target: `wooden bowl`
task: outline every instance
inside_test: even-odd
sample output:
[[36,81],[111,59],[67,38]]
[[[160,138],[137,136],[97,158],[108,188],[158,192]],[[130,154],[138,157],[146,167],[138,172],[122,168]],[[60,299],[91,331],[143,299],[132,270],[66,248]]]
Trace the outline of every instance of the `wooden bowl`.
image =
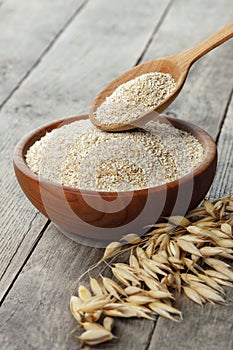
[[217,159],[217,153],[216,146],[213,140],[206,132],[195,125],[179,119],[167,117],[167,121],[176,127],[191,133],[197,138],[204,148],[204,157],[202,162],[193,172],[177,180],[164,185],[142,190],[123,192],[102,192],[81,190],[59,185],[48,181],[34,174],[27,166],[25,160],[25,155],[30,146],[51,130],[74,121],[88,118],[87,114],[53,122],[37,129],[22,139],[15,148],[14,157],[14,167],[17,179],[24,193],[36,208],[47,217],[64,233],[77,240],[81,237],[107,241],[119,239],[123,234],[132,233],[142,234],[146,232],[145,226],[156,222],[162,217],[172,215],[183,215],[189,210],[197,206],[205,196],[211,185],[215,174]]

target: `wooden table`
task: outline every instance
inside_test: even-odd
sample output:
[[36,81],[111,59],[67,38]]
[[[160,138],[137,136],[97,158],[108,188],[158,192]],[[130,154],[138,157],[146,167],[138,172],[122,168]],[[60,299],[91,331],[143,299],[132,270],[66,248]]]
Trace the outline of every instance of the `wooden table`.
[[[75,281],[86,268],[101,256],[102,251],[73,242],[63,235],[29,203],[17,184],[12,167],[12,155],[14,147],[21,137],[36,127],[58,118],[87,112],[92,99],[105,84],[124,71],[136,64],[156,57],[174,54],[191,47],[232,20],[233,14],[232,0],[213,1],[209,0],[111,0],[52,0],[0,0],[0,155],[1,218],[0,247],[0,350],[27,350],[31,349],[50,350],[78,349],[79,343],[70,333],[76,324],[69,312],[70,292]],[[213,198],[232,193],[233,177],[233,141],[233,101],[232,97],[233,79],[233,41],[231,40],[207,55],[193,67],[181,94],[168,110],[181,118],[194,122],[209,132],[218,143],[219,159],[218,172],[208,197]],[[202,308],[193,304],[183,297],[178,299],[177,305],[183,311],[184,321],[178,324],[160,318],[155,322],[139,320],[117,320],[115,333],[119,338],[98,349],[173,350],[201,349],[212,350],[233,350],[233,290],[227,290],[227,304],[223,306],[207,304]]]

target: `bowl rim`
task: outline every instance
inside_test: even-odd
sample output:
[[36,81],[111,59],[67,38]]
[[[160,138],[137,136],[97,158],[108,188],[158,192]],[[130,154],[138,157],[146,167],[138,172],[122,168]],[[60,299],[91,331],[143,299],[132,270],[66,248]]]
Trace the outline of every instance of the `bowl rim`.
[[52,121],[41,126],[33,130],[22,138],[15,147],[13,157],[14,168],[18,168],[23,174],[42,185],[44,184],[60,190],[74,194],[85,193],[83,194],[94,196],[100,195],[103,197],[116,197],[116,193],[119,196],[134,196],[146,194],[150,191],[154,192],[167,191],[188,182],[206,170],[214,160],[217,155],[217,148],[214,140],[207,132],[198,126],[190,122],[174,117],[163,115],[170,123],[175,124],[175,127],[190,133],[199,140],[203,147],[204,151],[204,156],[202,162],[190,172],[176,180],[158,186],[150,187],[143,189],[127,191],[96,191],[70,187],[62,185],[58,183],[52,182],[32,172],[26,163],[25,154],[29,147],[25,149],[26,146],[36,135],[37,137],[31,145],[45,135],[48,130],[50,131],[72,122],[89,118],[88,114],[81,114],[83,115],[73,116]]

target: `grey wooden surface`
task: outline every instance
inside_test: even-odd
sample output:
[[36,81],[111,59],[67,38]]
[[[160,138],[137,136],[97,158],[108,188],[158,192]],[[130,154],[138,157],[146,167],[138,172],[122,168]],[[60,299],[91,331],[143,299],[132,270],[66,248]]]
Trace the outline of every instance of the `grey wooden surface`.
[[[122,72],[140,62],[157,57],[177,53],[192,46],[233,19],[232,0],[213,1],[209,0],[163,0],[127,0],[51,1],[1,0],[0,5],[0,193],[0,225],[0,350],[46,349],[78,349],[78,341],[69,333],[76,325],[69,312],[69,297],[75,281],[84,270],[101,256],[102,251],[70,241],[32,207],[22,193],[14,177],[12,166],[12,154],[15,144],[23,135],[41,124],[64,116],[75,115],[87,112],[92,98],[108,82]],[[219,161],[217,174],[209,195],[212,198],[232,192],[233,184],[232,145],[233,125],[233,75],[233,44],[232,40],[207,55],[193,66],[183,91],[169,109],[180,117],[198,124],[210,133],[218,143]],[[180,349],[229,350],[233,348],[232,290],[227,290],[228,302],[225,306],[206,305],[203,309],[180,297],[177,302],[184,314],[184,322],[177,324],[159,318],[157,322],[137,320],[118,320],[116,326],[117,340],[98,347],[98,349],[116,349],[155,350]]]

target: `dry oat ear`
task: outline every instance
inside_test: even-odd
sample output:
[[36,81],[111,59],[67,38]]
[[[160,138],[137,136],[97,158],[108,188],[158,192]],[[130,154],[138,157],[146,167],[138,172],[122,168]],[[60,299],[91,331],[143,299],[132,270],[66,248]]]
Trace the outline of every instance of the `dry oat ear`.
[[121,249],[122,248],[122,244],[119,242],[111,242],[105,249],[105,250],[102,260],[105,260],[110,258],[117,254]]
[[114,325],[114,319],[110,317],[105,317],[103,321],[103,324],[104,328],[108,330],[108,331],[112,331],[112,329]]
[[[179,217],[182,225],[174,227],[178,222],[178,217],[171,218],[172,225],[168,224],[165,229],[164,224],[153,225],[153,232],[139,239],[130,233],[127,247],[123,248],[119,242],[113,242],[106,247],[104,255],[106,259],[114,256],[114,262],[110,261],[107,265],[112,276],[107,277],[100,275],[101,279],[90,278],[90,284],[94,297],[86,286],[80,285],[79,290],[79,297],[71,296],[70,306],[72,314],[77,321],[86,331],[78,338],[89,345],[99,344],[113,338],[112,329],[115,316],[124,318],[135,317],[153,320],[158,315],[174,321],[182,320],[182,314],[173,304],[175,300],[175,292],[183,292],[190,300],[200,305],[207,302],[216,303],[221,303],[225,302],[223,286],[232,286],[233,278],[233,272],[229,263],[223,259],[233,260],[233,249],[228,247],[233,244],[232,230],[233,222],[232,215],[233,199],[229,196],[220,200],[215,203],[205,202],[205,207],[198,208],[188,213],[186,217]],[[128,253],[128,262],[115,262],[118,252]],[[214,205],[215,216],[210,215]],[[190,222],[187,217],[197,218]],[[99,323],[104,315],[103,325]],[[199,213],[201,218],[195,217]]]

